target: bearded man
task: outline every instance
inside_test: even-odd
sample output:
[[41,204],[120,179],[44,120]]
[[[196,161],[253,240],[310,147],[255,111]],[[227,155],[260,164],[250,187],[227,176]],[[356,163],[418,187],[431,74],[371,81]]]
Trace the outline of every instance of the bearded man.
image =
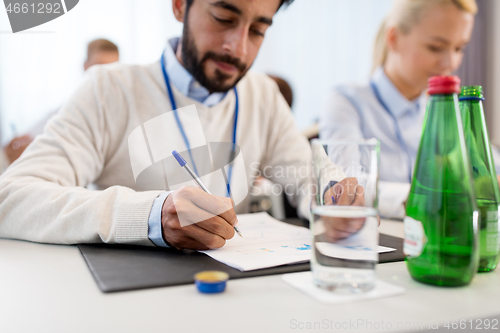
[[[150,65],[134,65],[112,64],[91,69],[85,81],[20,158],[0,178],[0,237],[59,244],[91,243],[115,243],[197,249],[221,248],[233,236],[238,214],[249,210],[248,189],[254,179],[262,175],[282,185],[291,202],[298,206],[302,216],[307,216],[311,150],[307,141],[296,128],[290,109],[275,83],[267,76],[249,72],[275,14],[282,5],[288,4],[294,0],[172,0],[174,16],[184,24],[182,37],[169,41],[161,59]],[[189,184],[182,171],[165,152],[172,148],[181,151],[188,163],[213,190],[211,195]],[[98,190],[88,190],[88,184],[94,184]],[[207,177],[213,173],[223,177]]]

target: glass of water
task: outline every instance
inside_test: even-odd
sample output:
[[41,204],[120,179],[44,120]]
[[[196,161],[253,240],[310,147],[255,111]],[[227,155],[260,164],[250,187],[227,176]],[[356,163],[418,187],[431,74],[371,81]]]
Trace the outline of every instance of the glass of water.
[[313,160],[313,176],[315,187],[312,195],[310,228],[313,236],[313,252],[311,262],[311,268],[315,284],[321,288],[340,293],[360,293],[372,290],[376,283],[375,267],[378,261],[378,239],[377,192],[380,143],[375,139],[359,141],[336,141],[312,140]]

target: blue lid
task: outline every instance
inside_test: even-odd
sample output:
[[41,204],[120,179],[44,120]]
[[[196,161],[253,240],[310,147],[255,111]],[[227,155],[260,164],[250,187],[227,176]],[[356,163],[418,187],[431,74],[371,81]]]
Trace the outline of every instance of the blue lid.
[[227,279],[228,280],[229,276],[227,273],[219,271],[202,271],[204,272],[197,273],[194,277],[196,285],[199,291],[203,293],[219,293],[225,290],[226,284]]
[[175,150],[171,152],[173,153],[172,154],[177,161],[180,165],[182,167],[184,167],[187,163],[179,153]]

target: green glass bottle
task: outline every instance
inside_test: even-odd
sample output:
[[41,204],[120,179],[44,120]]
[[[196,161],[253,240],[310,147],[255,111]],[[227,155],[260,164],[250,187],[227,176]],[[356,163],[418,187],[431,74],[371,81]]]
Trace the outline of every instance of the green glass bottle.
[[457,94],[460,92],[460,78],[453,76],[440,76],[430,78],[428,84],[429,99],[424,124],[423,131],[406,208],[406,216],[404,221],[405,233],[404,249],[407,266],[412,277],[417,280],[429,284],[444,286],[457,286],[469,284],[477,270],[479,257],[478,244],[478,213],[472,179],[470,163],[466,147]]
[[460,109],[463,122],[465,139],[469,154],[474,182],[477,204],[480,213],[479,234],[479,245],[480,251],[479,272],[484,272],[493,271],[496,267],[500,259],[498,212],[499,212],[500,196],[497,178],[493,160],[489,138],[487,131],[482,102],[484,99],[481,86],[468,86],[462,88],[459,98],[460,102]]

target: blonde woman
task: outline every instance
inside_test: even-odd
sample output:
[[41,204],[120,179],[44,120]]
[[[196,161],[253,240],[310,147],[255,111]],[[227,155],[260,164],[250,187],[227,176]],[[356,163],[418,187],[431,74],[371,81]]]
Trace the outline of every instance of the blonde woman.
[[396,0],[392,10],[380,29],[376,41],[374,53],[374,69],[369,83],[363,86],[343,86],[336,89],[329,97],[320,121],[320,137],[326,139],[357,140],[375,137],[381,141],[380,164],[380,212],[387,217],[404,217],[404,208],[402,204],[408,193],[421,135],[426,103],[425,91],[428,78],[437,75],[447,75],[453,73],[461,64],[464,49],[471,38],[477,6],[474,0]]

